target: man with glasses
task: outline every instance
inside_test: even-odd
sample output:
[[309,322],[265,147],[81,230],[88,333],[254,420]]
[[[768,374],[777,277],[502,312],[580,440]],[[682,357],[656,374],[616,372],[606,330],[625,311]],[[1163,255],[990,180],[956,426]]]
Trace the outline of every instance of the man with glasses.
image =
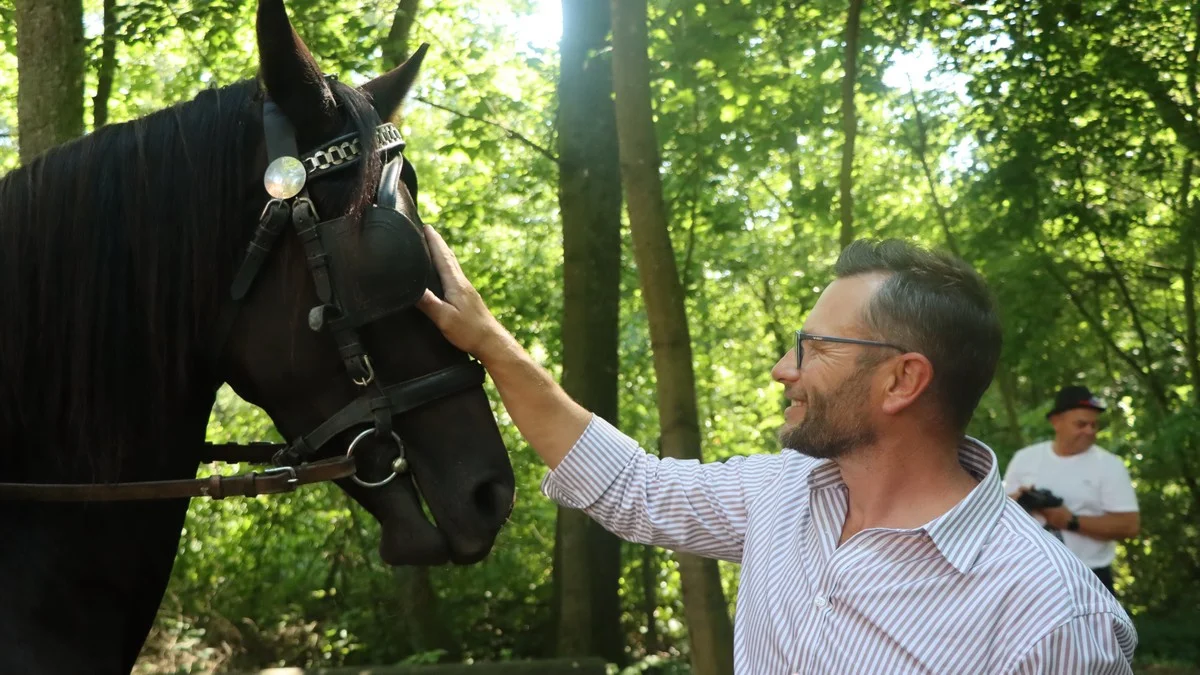
[[1095,444],[1101,415],[1107,407],[1085,386],[1067,386],[1058,391],[1053,407],[1046,416],[1054,430],[1054,439],[1034,444],[1018,451],[1009,463],[1005,477],[1006,488],[1015,500],[1032,489],[1047,490],[1062,501],[1062,505],[1031,509],[1035,516],[1058,534],[1065,545],[1100,578],[1105,587],[1115,595],[1111,566],[1116,556],[1116,541],[1137,536],[1139,529],[1138,504],[1128,471],[1120,457]]
[[1128,673],[1137,637],[1129,617],[1090,571],[1004,493],[994,452],[964,432],[994,373],[1001,347],[1001,328],[986,284],[964,262],[898,241],[854,242],[843,251],[834,269],[836,279],[821,293],[792,349],[770,371],[789,401],[780,435],[784,451],[706,463],[658,458],[573,401],[493,317],[435,231],[426,230],[445,290],[444,302],[428,291],[418,305],[456,346],[475,355],[488,370],[516,427],[550,468],[542,491],[559,504],[582,510],[619,538],[741,563],[734,642],[734,666],[737,673]]

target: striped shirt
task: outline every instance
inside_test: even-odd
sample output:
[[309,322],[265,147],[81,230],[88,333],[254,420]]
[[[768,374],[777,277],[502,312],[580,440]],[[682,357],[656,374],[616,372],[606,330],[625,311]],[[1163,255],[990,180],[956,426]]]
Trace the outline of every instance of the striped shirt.
[[944,673],[1085,674],[1129,673],[1137,637],[1129,617],[1092,572],[1003,492],[995,455],[988,447],[968,437],[959,448],[959,462],[980,482],[959,504],[917,529],[866,529],[838,545],[848,504],[848,490],[835,463],[811,458],[793,450],[706,463],[657,458],[599,417],[595,417],[563,461],[542,482],[542,492],[561,505],[582,510],[620,538],[741,564],[734,641],[735,673],[750,675],[850,673]]

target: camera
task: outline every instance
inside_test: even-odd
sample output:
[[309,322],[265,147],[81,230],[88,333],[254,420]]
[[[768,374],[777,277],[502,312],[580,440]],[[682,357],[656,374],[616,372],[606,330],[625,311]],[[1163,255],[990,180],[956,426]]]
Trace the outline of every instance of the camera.
[[1038,488],[1033,488],[1020,495],[1016,500],[1019,505],[1027,511],[1031,511],[1060,506],[1063,504],[1063,500],[1048,489]]

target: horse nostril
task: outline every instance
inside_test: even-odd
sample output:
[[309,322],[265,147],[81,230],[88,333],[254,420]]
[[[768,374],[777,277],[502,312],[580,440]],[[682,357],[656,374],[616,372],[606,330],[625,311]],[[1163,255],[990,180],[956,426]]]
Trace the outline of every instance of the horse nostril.
[[484,481],[476,487],[473,493],[473,503],[479,514],[485,517],[491,517],[506,518],[511,511],[513,500],[513,489],[499,481]]

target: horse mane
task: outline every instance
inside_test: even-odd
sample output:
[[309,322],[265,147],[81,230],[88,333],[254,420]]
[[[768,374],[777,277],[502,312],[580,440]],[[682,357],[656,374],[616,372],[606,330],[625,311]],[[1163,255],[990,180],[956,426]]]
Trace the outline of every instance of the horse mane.
[[[227,298],[232,274],[267,197],[262,186],[261,89],[254,80],[203,91],[194,98],[128,122],[111,125],[49,151],[0,180],[0,475],[10,477],[67,471],[83,480],[116,478],[125,457],[147,446],[179,439],[180,415],[211,395],[220,383],[209,366],[213,324]],[[370,103],[362,93],[334,82],[334,93],[373,161],[363,162],[359,175],[378,175]],[[351,213],[360,213],[371,198],[367,181],[351,197]]]

